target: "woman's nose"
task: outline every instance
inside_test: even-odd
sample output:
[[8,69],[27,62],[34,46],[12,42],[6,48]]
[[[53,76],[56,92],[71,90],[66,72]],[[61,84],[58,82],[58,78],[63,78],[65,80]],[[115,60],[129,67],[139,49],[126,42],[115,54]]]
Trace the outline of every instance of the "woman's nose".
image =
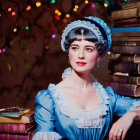
[[78,58],[83,59],[84,57],[84,50],[80,50],[79,49]]

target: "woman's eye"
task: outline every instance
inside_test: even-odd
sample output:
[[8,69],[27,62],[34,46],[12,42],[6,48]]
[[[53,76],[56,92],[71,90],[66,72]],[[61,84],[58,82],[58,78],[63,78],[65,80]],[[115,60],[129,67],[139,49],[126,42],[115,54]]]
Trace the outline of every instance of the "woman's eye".
[[90,48],[86,48],[86,49],[88,52],[92,52],[94,50]]
[[79,48],[76,47],[72,47],[71,49],[75,51]]

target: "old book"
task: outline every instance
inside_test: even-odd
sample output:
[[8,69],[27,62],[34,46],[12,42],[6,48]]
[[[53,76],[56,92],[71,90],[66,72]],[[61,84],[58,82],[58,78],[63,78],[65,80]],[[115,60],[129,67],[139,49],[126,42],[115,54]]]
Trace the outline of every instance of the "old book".
[[114,89],[115,93],[126,96],[140,97],[140,85],[128,84],[121,83],[121,84],[118,82],[111,82],[107,81],[106,84],[106,86],[110,86]]
[[124,37],[125,36],[121,37],[123,36],[120,36],[116,37],[112,37],[112,41],[121,41],[119,42],[124,41],[131,41],[135,42],[136,41],[140,41],[140,37],[138,36]]
[[140,23],[130,23],[132,24],[129,23],[127,24],[120,24],[119,25],[117,24],[113,26],[117,28],[124,27],[136,27],[140,26]]
[[33,121],[29,123],[0,123],[0,133],[24,133],[24,134],[28,133],[31,129],[35,128],[35,122]]
[[30,123],[34,118],[34,111],[32,111],[28,113],[20,116],[21,117],[12,117],[4,116],[0,116],[0,123]]
[[110,60],[108,64],[108,69],[112,71],[110,72],[118,72],[129,73],[131,75],[139,75],[140,73],[140,64],[138,64],[130,62],[121,62],[113,60]]
[[140,7],[140,1],[134,1],[136,2],[132,1],[134,2],[123,3],[122,5],[122,9],[128,9],[136,7]]
[[32,140],[33,135],[35,130],[33,130],[27,134],[0,134],[0,140]]
[[132,46],[130,47],[135,46],[140,46],[140,42],[138,41],[133,41],[135,42],[131,41],[120,41],[122,42],[117,41],[113,41],[112,44],[112,46]]
[[124,55],[118,54],[112,54],[112,59],[115,60],[126,62],[140,63],[140,55],[132,55],[126,54],[128,55],[122,54]]
[[139,7],[134,7],[136,8],[127,9],[123,9],[112,12],[112,19],[114,20],[125,19],[137,17],[140,17],[140,11]]
[[1,108],[0,111],[0,116],[7,116],[14,117],[18,117],[31,111],[30,109],[26,109],[18,107],[10,107],[8,108]]
[[111,51],[112,53],[121,54],[134,54],[139,55],[140,53],[140,46],[116,46],[112,45]]
[[109,75],[109,81],[112,82],[116,82],[120,83],[131,84],[140,85],[140,77],[132,77],[128,76],[114,75]]
[[119,37],[140,37],[140,31],[136,31],[138,32],[120,32],[112,33],[112,38]]

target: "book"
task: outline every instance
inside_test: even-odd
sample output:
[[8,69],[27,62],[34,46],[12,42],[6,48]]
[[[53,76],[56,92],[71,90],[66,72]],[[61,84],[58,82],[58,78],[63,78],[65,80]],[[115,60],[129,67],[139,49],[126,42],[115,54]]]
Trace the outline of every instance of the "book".
[[139,55],[140,53],[140,46],[116,46],[118,45],[114,46],[116,45],[112,45],[111,52],[115,54],[134,54]]
[[131,84],[140,85],[140,77],[133,77],[118,75],[109,75],[109,81],[111,82],[115,82],[122,83]]
[[116,37],[112,37],[112,41],[134,41],[132,42],[139,41],[140,43],[140,37],[139,36],[135,36],[127,37],[129,36],[125,37],[127,36],[123,37],[125,36],[121,37],[123,36],[120,36]]
[[136,27],[140,26],[140,23],[130,23],[126,24],[118,24],[120,25],[116,24],[115,23],[114,27],[118,27],[116,28],[123,27]]
[[18,117],[24,114],[30,112],[28,111],[32,111],[30,109],[26,109],[18,107],[12,107],[8,108],[1,108],[0,111],[0,116],[7,116],[14,117]]
[[140,97],[140,85],[128,84],[121,83],[121,84],[117,82],[111,82],[107,81],[106,84],[106,86],[110,86],[114,89],[115,93],[126,96]]
[[112,33],[123,32],[136,32],[140,31],[140,26],[138,27],[131,27],[117,28],[112,28]]
[[139,75],[140,73],[140,64],[138,64],[130,62],[123,62],[112,60],[110,60],[108,64],[108,69],[112,71],[110,72],[116,72],[129,73],[131,75]]
[[140,2],[138,1],[139,2],[134,1],[136,2],[132,2],[124,3],[122,5],[122,9],[128,9],[136,7],[140,7]]
[[112,44],[112,46],[132,46],[130,47],[135,46],[140,46],[140,42],[138,41],[120,41],[122,42],[117,41],[113,41]]
[[24,134],[28,133],[31,129],[35,128],[35,122],[33,121],[29,123],[0,123],[0,133],[24,133]]
[[112,12],[112,19],[114,20],[125,19],[137,17],[140,17],[140,8],[139,7],[136,7],[128,9],[123,9],[115,11]]
[[140,63],[140,55],[132,55],[126,54],[128,55],[124,54],[122,55],[120,54],[112,54],[112,58],[111,59],[118,61],[116,60],[120,61],[127,62]]
[[138,32],[120,32],[112,33],[112,38],[119,37],[140,37],[140,31],[136,31]]
[[33,134],[32,133],[30,134],[0,134],[0,140],[32,140]]
[[34,111],[31,111],[31,112],[24,114],[19,117],[14,117],[4,116],[0,116],[0,123],[29,123],[34,120]]

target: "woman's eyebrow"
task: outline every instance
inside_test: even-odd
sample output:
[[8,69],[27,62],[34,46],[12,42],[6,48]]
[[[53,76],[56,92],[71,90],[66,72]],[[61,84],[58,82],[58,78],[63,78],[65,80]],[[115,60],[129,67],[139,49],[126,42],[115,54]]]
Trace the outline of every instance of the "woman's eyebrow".
[[80,45],[74,44],[69,45],[72,46],[78,46]]
[[84,47],[90,47],[95,48],[95,46],[91,45],[87,45]]

